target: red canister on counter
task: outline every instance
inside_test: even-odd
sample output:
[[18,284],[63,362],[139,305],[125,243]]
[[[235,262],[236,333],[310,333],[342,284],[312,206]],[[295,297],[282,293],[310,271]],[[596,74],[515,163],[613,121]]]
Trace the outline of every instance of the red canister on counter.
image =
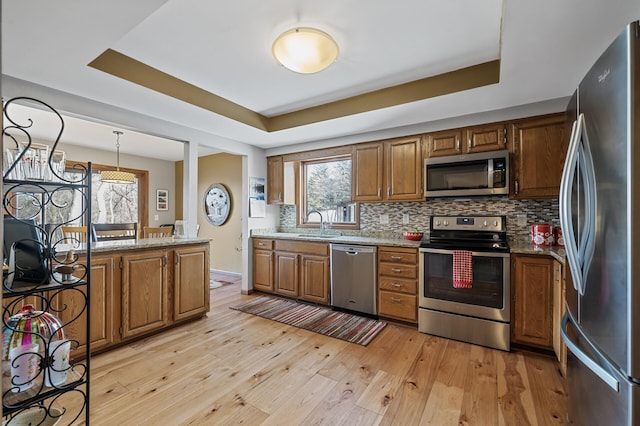
[[564,247],[564,240],[562,230],[560,227],[556,227],[554,228],[555,234],[555,241],[557,246]]
[[541,247],[552,246],[555,241],[553,230],[553,226],[548,224],[533,224],[531,228],[531,237],[533,246]]

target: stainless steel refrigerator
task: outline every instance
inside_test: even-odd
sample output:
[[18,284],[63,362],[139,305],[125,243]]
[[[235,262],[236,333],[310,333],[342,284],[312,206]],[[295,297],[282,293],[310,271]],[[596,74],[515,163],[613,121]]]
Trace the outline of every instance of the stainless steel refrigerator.
[[578,425],[640,425],[640,84],[640,26],[635,21],[625,29],[595,63],[580,84],[567,109],[569,123],[573,122],[570,141],[560,190],[560,220],[565,240],[566,254],[574,285],[567,288],[567,311],[562,322],[562,336],[568,348],[567,387],[569,404],[568,411],[570,423]]

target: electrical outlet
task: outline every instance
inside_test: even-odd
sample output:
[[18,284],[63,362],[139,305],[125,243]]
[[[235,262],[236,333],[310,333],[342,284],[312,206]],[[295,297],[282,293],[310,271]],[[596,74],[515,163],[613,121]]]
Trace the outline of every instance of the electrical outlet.
[[387,214],[381,214],[380,217],[380,223],[381,225],[385,225],[389,224],[389,215]]
[[516,224],[517,226],[522,227],[526,226],[527,221],[527,217],[526,214],[519,214],[517,215],[516,216]]
[[154,220],[157,221],[159,220],[159,215],[157,214],[154,215]]
[[403,213],[402,223],[405,224],[409,224],[409,214],[405,213],[404,215]]

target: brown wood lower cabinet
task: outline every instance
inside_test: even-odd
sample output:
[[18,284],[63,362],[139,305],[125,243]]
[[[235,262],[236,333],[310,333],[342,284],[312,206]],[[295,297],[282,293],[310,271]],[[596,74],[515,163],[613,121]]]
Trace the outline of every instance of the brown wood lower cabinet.
[[[205,315],[209,308],[209,243],[203,244],[189,244],[163,249],[133,249],[116,252],[101,252],[92,255],[91,264],[90,307],[91,311],[90,352],[103,351],[124,341],[153,333],[179,322]],[[73,321],[65,330],[68,335],[79,336],[79,347],[72,352],[72,357],[81,356],[86,350],[85,332],[86,318],[84,286],[74,291],[49,292],[52,308],[60,310],[59,317],[64,324],[79,315],[79,320]]]
[[417,249],[397,247],[378,247],[378,301],[379,305],[378,310],[379,315],[412,323],[417,323],[417,307],[418,253]]
[[167,250],[153,250],[122,256],[122,335],[123,339],[148,333],[167,326],[169,322],[168,281],[167,271],[168,255]]
[[291,297],[297,297],[299,294],[299,256],[297,253],[285,252],[281,252],[275,251],[275,276],[274,289],[276,293]]
[[567,282],[572,286],[570,274],[567,267],[563,268],[561,262],[553,261],[553,278],[554,282],[553,287],[553,348],[559,363],[561,375],[566,376],[567,358],[567,348],[561,336],[561,322],[566,310],[565,299],[565,293]]
[[[109,256],[92,256],[91,267],[90,301],[91,317],[90,343],[92,351],[98,351],[114,343],[117,338],[114,320],[115,315],[114,300],[115,283],[114,278],[115,263],[113,257]],[[86,311],[85,307],[86,297],[86,285],[71,290],[59,291],[50,291],[49,296],[53,310],[57,311],[61,322],[69,325],[64,328],[68,336],[73,336],[78,342],[78,347],[72,351],[71,357],[83,356],[86,350]],[[86,264],[86,260],[82,258],[78,261],[82,264]],[[80,277],[85,272],[79,271],[75,274]]]
[[512,259],[512,293],[513,297],[511,326],[512,330],[512,342],[549,350],[553,350],[553,316],[552,312],[553,304],[553,259],[547,256],[533,255],[523,255],[513,254]]
[[199,315],[204,315],[209,309],[209,287],[201,284],[209,281],[210,277],[209,266],[209,246],[197,246],[193,247],[176,248],[174,251],[174,305],[173,320],[177,321]]
[[306,255],[301,255],[301,269],[300,292],[300,298],[318,303],[329,304],[330,288],[330,262],[328,256]]
[[328,304],[330,299],[330,269],[329,244],[317,242],[282,240],[253,239],[253,287],[257,290],[279,294],[284,296],[298,298],[322,304]]
[[274,292],[274,261],[273,240],[269,239],[263,239],[253,238],[253,286],[255,289],[267,292]]

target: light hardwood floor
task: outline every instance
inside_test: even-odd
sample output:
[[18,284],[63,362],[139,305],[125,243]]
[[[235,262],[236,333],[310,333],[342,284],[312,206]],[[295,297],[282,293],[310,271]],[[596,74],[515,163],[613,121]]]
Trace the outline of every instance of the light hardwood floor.
[[229,309],[231,305],[253,297],[240,295],[239,284],[232,284],[211,291],[211,310],[205,318],[92,358],[91,421],[93,425],[224,425],[228,424],[265,425],[541,425],[562,424],[566,416],[566,393],[553,358],[525,352],[504,352],[419,333],[413,328],[389,324],[368,347],[351,344]]

